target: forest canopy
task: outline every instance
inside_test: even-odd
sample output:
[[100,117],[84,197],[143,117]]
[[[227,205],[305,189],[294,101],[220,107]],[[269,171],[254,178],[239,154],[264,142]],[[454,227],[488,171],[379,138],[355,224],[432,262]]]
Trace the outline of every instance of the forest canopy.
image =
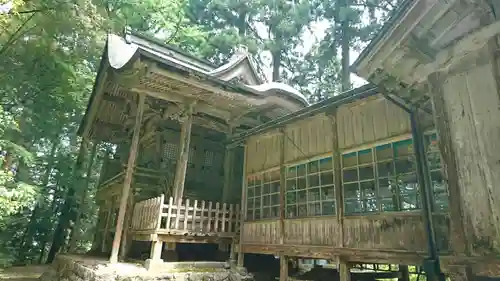
[[[245,45],[257,61],[261,75],[270,81],[280,81],[292,85],[314,102],[337,94],[352,87],[348,68],[351,53],[358,51],[365,45],[397,5],[398,0],[131,0],[0,0],[0,110],[0,265],[49,262],[56,251],[88,251],[92,242],[97,214],[94,196],[104,155],[110,150],[109,144],[83,144],[75,132],[81,122],[95,79],[107,33],[123,34],[125,27],[148,35],[218,65],[227,61],[238,45]],[[85,163],[83,172],[77,172],[78,163]]]

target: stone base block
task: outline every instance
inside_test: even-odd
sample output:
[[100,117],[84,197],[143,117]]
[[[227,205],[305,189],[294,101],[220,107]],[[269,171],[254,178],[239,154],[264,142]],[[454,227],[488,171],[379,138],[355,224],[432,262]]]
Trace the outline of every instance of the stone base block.
[[161,258],[166,262],[175,262],[179,260],[178,255],[178,253],[174,250],[164,250],[161,255]]
[[160,259],[159,260],[147,259],[144,264],[145,268],[149,271],[149,270],[153,270],[161,267],[164,263],[164,261]]

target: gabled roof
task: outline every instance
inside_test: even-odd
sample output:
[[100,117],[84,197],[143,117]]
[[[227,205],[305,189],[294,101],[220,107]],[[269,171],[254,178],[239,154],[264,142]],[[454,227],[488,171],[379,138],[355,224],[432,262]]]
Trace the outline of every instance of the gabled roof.
[[246,47],[244,46],[239,46],[233,55],[229,60],[229,62],[209,72],[209,74],[222,80],[226,81],[230,81],[234,79],[238,80],[242,83],[249,85],[258,85],[264,82],[259,76],[255,65]]
[[[227,64],[217,67],[208,61],[195,57],[176,48],[147,37],[141,34],[127,33],[125,37],[109,34],[90,101],[78,132],[82,136],[85,132],[83,127],[88,127],[99,117],[95,117],[96,111],[105,111],[114,109],[110,104],[116,97],[109,97],[104,101],[95,96],[114,96],[116,91],[121,95],[125,95],[127,91],[133,91],[151,89],[152,95],[165,95],[172,97],[178,94],[186,87],[192,89],[184,93],[191,98],[200,100],[199,108],[203,107],[215,116],[225,116],[218,121],[229,122],[230,118],[243,118],[250,122],[248,118],[257,118],[259,122],[275,119],[285,114],[295,111],[308,105],[306,97],[292,87],[282,83],[266,83],[259,77],[251,57],[244,48],[239,48]],[[146,71],[147,75],[142,75],[137,88],[118,87],[114,89],[103,90],[104,85],[109,88],[112,81],[107,82],[106,73],[126,73],[135,67],[138,62],[144,63],[141,71]],[[115,108],[124,119],[125,109]],[[257,113],[259,117],[249,117]]]
[[108,57],[111,66],[115,69],[119,69],[123,67],[139,52],[144,55],[148,56],[155,60],[165,62],[170,65],[173,65],[188,69],[200,75],[209,77],[213,80],[223,82],[230,82],[241,90],[251,92],[255,95],[260,96],[266,96],[281,95],[307,106],[308,102],[306,97],[292,87],[284,83],[274,82],[268,83],[262,80],[259,76],[250,55],[245,48],[239,47],[227,64],[217,67],[209,62],[195,57],[166,44],[162,44],[156,39],[150,39],[135,33],[127,33],[124,39],[119,36],[111,34],[108,37]]

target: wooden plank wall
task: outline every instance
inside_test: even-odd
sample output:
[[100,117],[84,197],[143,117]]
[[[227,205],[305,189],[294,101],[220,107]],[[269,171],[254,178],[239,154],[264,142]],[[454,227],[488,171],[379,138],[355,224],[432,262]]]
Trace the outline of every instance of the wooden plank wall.
[[257,172],[269,169],[269,168],[278,166],[280,159],[280,135],[278,130],[273,130],[268,133],[264,135],[250,138],[247,142],[247,174],[251,174]]
[[[425,251],[427,246],[424,224],[420,212],[414,213],[385,213],[381,215],[369,216],[345,217],[343,230],[335,217],[324,217],[285,219],[284,224],[284,245],[306,245],[370,249]],[[342,150],[354,150],[358,147],[370,146],[374,143],[410,133],[411,127],[407,113],[381,96],[376,96],[339,107],[337,112],[339,145]],[[285,126],[285,164],[291,164],[318,156],[332,154],[332,140],[333,134],[331,118],[324,113]],[[248,152],[247,167],[247,175],[270,169],[279,166],[279,151],[280,136],[277,129],[262,136],[256,136],[248,140],[247,145]],[[279,220],[245,221],[242,236],[243,244],[267,245],[272,244],[279,244]],[[441,233],[445,234],[448,230],[444,229]]]
[[416,251],[427,251],[427,242],[424,221],[420,212],[412,212],[410,213],[387,213],[379,215],[348,217],[344,217],[344,244],[346,248],[375,249],[386,249]]
[[343,149],[355,147],[411,132],[411,125],[407,113],[400,108],[380,96],[375,96],[350,104],[339,107],[337,115],[338,121],[338,129],[339,147]]

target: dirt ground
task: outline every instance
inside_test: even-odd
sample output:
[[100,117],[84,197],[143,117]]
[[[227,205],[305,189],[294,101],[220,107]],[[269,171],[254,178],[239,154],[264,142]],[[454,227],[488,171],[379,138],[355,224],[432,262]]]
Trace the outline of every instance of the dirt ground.
[[13,281],[33,281],[37,280],[41,275],[48,267],[47,265],[39,265],[35,266],[31,266],[15,267],[4,269],[0,269],[0,281],[6,280]]

